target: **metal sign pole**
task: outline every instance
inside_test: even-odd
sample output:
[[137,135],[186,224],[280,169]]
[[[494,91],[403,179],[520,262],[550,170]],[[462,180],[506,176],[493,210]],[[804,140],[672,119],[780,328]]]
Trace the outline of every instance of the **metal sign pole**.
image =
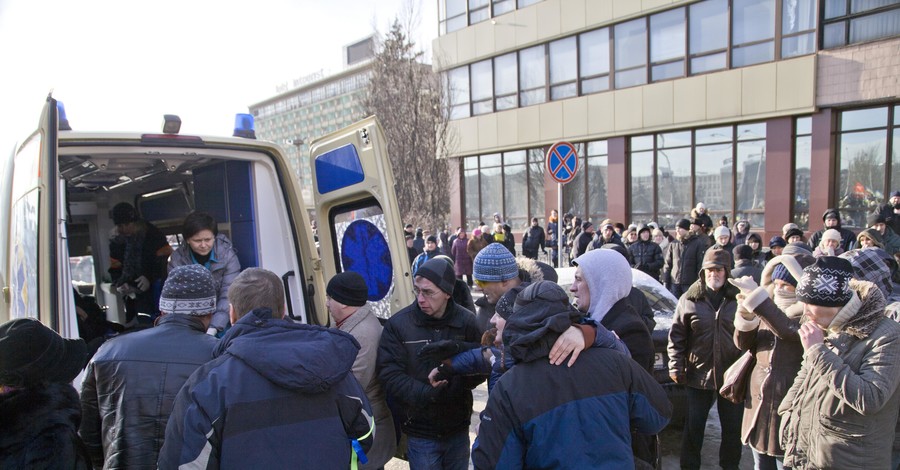
[[564,247],[562,234],[563,230],[562,222],[564,219],[560,214],[564,213],[562,205],[563,205],[563,184],[558,182],[557,215],[558,213],[557,226],[558,251],[557,256],[558,260],[557,267],[560,268],[564,267],[563,263]]

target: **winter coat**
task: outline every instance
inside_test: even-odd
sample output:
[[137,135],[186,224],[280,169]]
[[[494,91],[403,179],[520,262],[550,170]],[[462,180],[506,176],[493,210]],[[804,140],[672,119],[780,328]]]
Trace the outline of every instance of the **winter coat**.
[[171,252],[171,248],[168,243],[164,234],[152,224],[142,220],[135,221],[136,232],[129,236],[117,234],[111,238],[109,243],[110,257],[110,266],[108,270],[115,286],[119,286],[128,283],[133,283],[135,279],[143,275],[151,282],[164,280],[167,276],[166,261]]
[[[614,304],[599,323],[616,334],[627,347],[633,360],[642,368],[649,372],[653,371],[655,360],[655,352],[651,333],[640,314],[633,305],[629,295]],[[635,289],[639,295],[643,296],[640,290]]]
[[386,402],[386,394],[380,380],[376,374],[376,364],[378,347],[383,327],[368,305],[364,305],[341,324],[339,330],[350,334],[360,343],[360,348],[352,367],[352,373],[363,388],[371,406],[375,423],[376,431],[372,448],[367,452],[368,464],[360,465],[360,469],[375,469],[380,468],[393,457],[397,445],[393,418]]
[[510,232],[504,232],[504,239],[501,243],[516,257],[516,250],[515,245],[516,243],[514,234]]
[[580,256],[586,252],[592,241],[594,234],[593,232],[582,232],[577,235],[574,241],[573,248],[572,259],[576,258]]
[[454,290],[452,296],[455,303],[470,311],[475,311],[475,303],[471,294],[471,290],[464,280],[456,279],[454,285]]
[[740,351],[736,348],[733,340],[734,330],[734,318],[737,306],[735,298],[739,292],[737,288],[726,282],[721,291],[724,297],[718,309],[714,309],[710,302],[704,281],[701,276],[678,301],[669,335],[668,349],[670,374],[683,377],[688,386],[699,389],[716,390],[720,388],[725,370],[740,356]]
[[[853,232],[838,225],[839,226],[832,227],[840,233],[841,237],[840,248],[845,252],[853,248],[856,241],[856,236]],[[823,228],[812,235],[809,241],[810,246],[817,247],[819,246],[824,232],[829,228]]]
[[716,228],[708,212],[701,214],[694,208],[691,212],[691,216],[696,219],[697,222],[701,224],[705,227],[705,231],[710,232]]
[[411,272],[414,276],[419,267],[429,260],[433,259],[437,256],[443,254],[437,249],[430,251],[424,251],[418,255],[413,261],[411,268]]
[[781,457],[785,454],[778,436],[781,420],[777,411],[779,406],[798,373],[803,356],[803,350],[798,333],[799,325],[803,315],[803,305],[797,302],[783,311],[774,303],[774,287],[771,276],[775,267],[781,264],[792,265],[792,272],[799,273],[804,267],[799,263],[812,264],[810,257],[783,255],[767,266],[764,272],[761,286],[746,296],[743,306],[758,316],[753,320],[746,320],[739,315],[735,315],[735,344],[743,351],[751,351],[756,358],[744,404],[744,413],[741,432],[741,440],[759,453]]
[[214,359],[197,370],[179,392],[168,424],[159,462],[159,469],[190,468],[283,468],[288,463],[293,468],[347,468],[351,459],[351,439],[358,439],[365,452],[372,446],[371,409],[363,389],[350,372],[361,346],[350,334],[331,328],[301,324],[273,317],[270,309],[260,308],[245,314],[224,336],[214,352]]
[[[517,363],[500,378],[489,397],[482,419],[477,442],[473,447],[472,459],[475,469],[514,468],[635,468],[631,445],[632,431],[648,434],[658,433],[666,425],[671,413],[671,406],[661,386],[641,367],[621,353],[604,348],[590,348],[583,351],[572,368],[554,366],[547,361],[548,353],[559,332],[570,325],[571,317],[557,320],[556,314],[549,317],[543,311],[549,307],[540,302],[533,302],[516,311],[504,333],[504,341],[510,343],[509,351]],[[536,328],[519,330],[520,335],[512,336],[512,325],[530,322]],[[584,420],[585,415],[598,418]]]
[[[731,230],[732,236],[732,241],[733,245],[747,244],[748,239],[751,235],[750,230],[751,227],[749,221],[745,220],[738,220],[733,226]],[[742,233],[738,230],[738,224],[742,223],[742,222],[746,224],[747,228],[747,231]]]
[[785,453],[784,466],[798,469],[821,468],[860,469],[889,468],[895,427],[900,409],[900,395],[897,391],[900,380],[900,325],[884,316],[885,299],[877,287],[865,281],[850,280],[850,287],[855,295],[842,310],[850,309],[852,316],[841,326],[829,329],[824,343],[813,345],[803,353],[803,364],[797,377],[778,410],[782,418],[780,434]]
[[885,228],[885,232],[882,238],[884,249],[889,254],[893,256],[895,253],[900,252],[900,237],[893,231],[891,227],[887,226]]
[[81,412],[78,395],[72,384],[50,383],[15,390],[0,394],[0,421],[2,428],[0,435],[0,469],[65,469],[86,470],[92,468],[87,451],[77,433]]
[[434,388],[429,384],[428,375],[440,362],[433,360],[423,360],[417,356],[420,349],[430,342],[442,340],[454,340],[460,343],[460,350],[476,348],[480,346],[481,333],[471,312],[460,307],[450,300],[447,304],[446,311],[440,319],[433,318],[421,311],[415,302],[392,316],[385,324],[379,346],[377,361],[380,379],[394,404],[394,412],[400,423],[402,431],[410,436],[428,439],[437,439],[467,431],[470,423],[473,401],[471,390],[485,380],[484,376],[466,377],[454,376],[446,387]]
[[690,234],[685,239],[672,241],[669,245],[664,256],[663,281],[666,286],[679,284],[684,285],[692,284],[698,280],[703,258],[707,247],[705,236]]
[[453,243],[451,250],[454,261],[454,271],[456,276],[471,276],[473,271],[473,259],[469,254],[467,250],[468,239],[458,238]]
[[155,327],[119,336],[103,344],[88,365],[82,386],[81,403],[83,414],[80,433],[88,448],[95,467],[108,469],[155,468],[159,452],[163,444],[165,429],[178,392],[194,371],[211,359],[218,340],[205,333],[206,329],[199,318],[180,314],[168,314],[161,317]]
[[627,248],[631,254],[634,261],[633,267],[649,275],[655,279],[658,279],[664,263],[662,250],[659,245],[651,241],[644,241],[640,239]]
[[545,233],[543,228],[539,226],[535,226],[531,225],[526,231],[522,239],[522,251],[524,256],[532,258],[536,258],[539,250],[545,250]]
[[495,312],[495,305],[488,303],[487,297],[482,295],[474,302],[476,306],[476,322],[480,331],[483,333],[493,327],[490,323],[490,321]]
[[468,242],[466,246],[466,250],[468,255],[469,255],[470,259],[474,260],[478,253],[489,244],[483,237],[472,237]]
[[[210,326],[222,332],[229,323],[229,302],[227,296],[230,286],[241,270],[240,264],[235,250],[231,241],[223,233],[216,236],[214,247],[209,260],[206,266],[212,275],[217,294],[216,310]],[[194,257],[189,245],[185,243],[176,250],[169,258],[168,267],[169,272],[177,266],[193,264],[198,264]]]
[[735,266],[731,273],[731,277],[735,279],[745,276],[751,276],[758,285],[761,282],[762,268],[755,265],[751,260],[740,259],[735,262]]

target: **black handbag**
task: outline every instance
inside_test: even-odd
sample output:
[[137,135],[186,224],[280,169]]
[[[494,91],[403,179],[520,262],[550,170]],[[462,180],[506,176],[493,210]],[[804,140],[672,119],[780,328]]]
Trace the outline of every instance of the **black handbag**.
[[723,384],[719,390],[720,395],[733,403],[740,404],[744,402],[749,385],[752,372],[756,362],[756,357],[749,349],[724,372]]

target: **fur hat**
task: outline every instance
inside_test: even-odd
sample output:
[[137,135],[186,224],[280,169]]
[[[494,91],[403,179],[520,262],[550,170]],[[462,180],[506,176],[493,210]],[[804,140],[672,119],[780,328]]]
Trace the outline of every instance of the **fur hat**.
[[209,270],[198,264],[192,264],[176,267],[170,272],[163,287],[159,303],[160,311],[171,314],[180,314],[196,316],[203,316],[216,312],[217,294],[214,282]]
[[327,295],[338,302],[345,305],[359,307],[365,305],[368,299],[368,288],[364,278],[359,273],[352,271],[346,271],[337,274],[329,280],[326,290]]
[[802,302],[813,305],[829,307],[839,307],[847,304],[853,295],[848,282],[853,278],[854,272],[851,264],[847,259],[831,256],[822,256],[812,265],[805,268],[796,290],[797,299]]
[[427,261],[419,267],[414,276],[417,277],[422,277],[432,282],[442,291],[452,296],[456,280],[453,268],[449,266],[446,261],[439,259],[432,259]]
[[55,332],[38,321],[30,318],[18,318],[0,325],[0,385],[15,387],[27,387],[45,383],[67,383],[72,381],[84,367],[88,359],[86,343],[81,339],[64,339]]
[[514,278],[518,276],[518,268],[515,258],[512,254],[506,247],[499,243],[492,243],[477,253],[473,263],[473,277],[481,282],[500,282]]

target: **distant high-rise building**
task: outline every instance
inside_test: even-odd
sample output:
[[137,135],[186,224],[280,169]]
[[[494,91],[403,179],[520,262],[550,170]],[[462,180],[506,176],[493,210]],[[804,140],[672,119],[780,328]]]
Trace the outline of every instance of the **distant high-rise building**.
[[375,37],[371,36],[343,48],[343,70],[329,75],[322,70],[277,86],[277,95],[249,106],[250,112],[255,118],[257,138],[280,144],[286,151],[292,166],[301,183],[304,200],[312,201],[312,182],[309,155],[309,143],[314,139],[342,128],[365,117],[362,104],[367,94],[372,71],[372,60],[375,55]]

